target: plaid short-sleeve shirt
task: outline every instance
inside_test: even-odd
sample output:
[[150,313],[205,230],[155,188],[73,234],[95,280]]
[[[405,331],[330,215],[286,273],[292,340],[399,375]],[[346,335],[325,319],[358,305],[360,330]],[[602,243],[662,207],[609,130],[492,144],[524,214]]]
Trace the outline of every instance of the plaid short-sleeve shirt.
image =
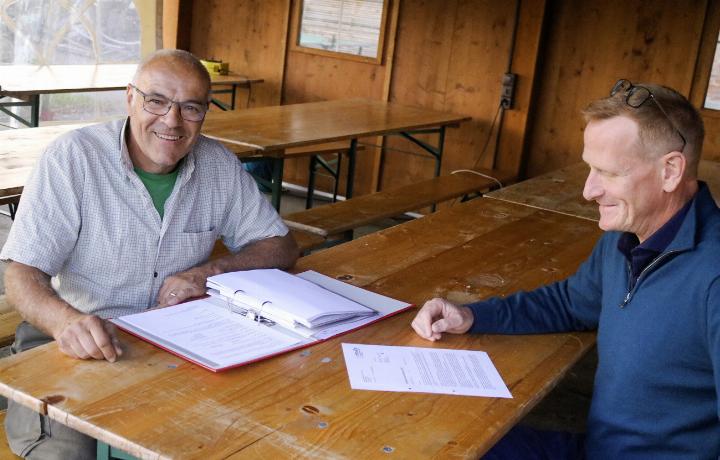
[[161,220],[144,185],[134,171],[125,142],[126,122],[118,121],[82,128],[60,137],[47,148],[25,187],[14,223],[0,255],[1,260],[12,260],[38,268],[52,277],[52,285],[61,297],[80,311],[108,318],[144,310],[155,305],[160,287],[166,277],[205,262],[219,237],[233,252],[261,239],[288,234],[288,229],[235,156],[215,141],[201,136],[181,164],[175,186],[165,205],[165,217]]

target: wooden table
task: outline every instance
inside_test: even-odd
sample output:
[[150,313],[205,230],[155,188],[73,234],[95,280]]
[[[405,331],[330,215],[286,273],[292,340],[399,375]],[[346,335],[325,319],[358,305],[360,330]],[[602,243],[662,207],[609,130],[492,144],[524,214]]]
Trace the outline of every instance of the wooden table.
[[0,198],[9,196],[20,195],[31,172],[46,146],[53,140],[62,134],[74,129],[89,125],[90,123],[79,124],[61,125],[38,128],[9,130],[0,131]]
[[[141,458],[381,458],[478,458],[531,409],[594,343],[594,333],[512,336],[480,335],[449,336],[434,344],[418,338],[409,326],[414,310],[325,343],[216,375],[124,334],[120,336],[126,353],[118,363],[79,361],[64,357],[52,343],[0,361],[0,394]],[[432,296],[445,296],[459,303],[534,287],[568,276],[588,254],[600,233],[593,222],[524,206],[480,198],[300,259],[295,270],[311,269],[418,305]],[[482,350],[488,352],[514,397],[506,399],[350,390],[340,342]]]
[[[53,65],[49,66],[9,65],[0,66],[0,99],[5,97],[17,99],[22,101],[0,101],[0,110],[28,126],[37,127],[39,123],[39,96],[43,94],[90,92],[100,91],[123,90],[132,79],[138,64],[105,64],[103,65]],[[231,93],[231,104],[228,106],[214,99],[214,103],[224,110],[228,108],[234,109],[237,87],[251,88],[252,83],[261,83],[262,79],[253,79],[236,74],[211,76],[213,86],[230,86],[230,89],[213,89],[213,93]],[[24,119],[6,109],[13,106],[29,106],[31,111],[30,120]]]
[[[584,186],[589,170],[588,166],[583,163],[578,163],[498,190],[485,195],[486,197],[558,212],[595,221],[599,220],[598,206],[595,202],[585,200],[582,195]],[[702,160],[699,166],[699,179],[707,182],[710,189],[717,202],[720,204],[720,163]]]
[[[467,116],[441,112],[378,101],[359,99],[350,99],[257,108],[230,112],[209,112],[203,127],[203,134],[229,142],[252,147],[263,151],[263,156],[273,157],[273,172],[272,187],[280,189],[281,185],[283,165],[283,153],[288,148],[305,146],[334,141],[350,141],[346,197],[350,198],[353,192],[355,161],[358,137],[398,134],[419,145],[436,159],[435,175],[439,176],[446,128],[471,119]],[[438,146],[433,146],[415,137],[419,133],[435,133],[439,135]],[[273,203],[278,210],[280,195],[273,193],[278,201]]]

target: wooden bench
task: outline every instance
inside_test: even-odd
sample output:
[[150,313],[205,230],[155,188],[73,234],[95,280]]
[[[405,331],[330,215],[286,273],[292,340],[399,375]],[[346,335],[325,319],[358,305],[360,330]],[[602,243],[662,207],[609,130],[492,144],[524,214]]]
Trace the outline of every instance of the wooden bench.
[[14,340],[15,331],[22,319],[18,313],[11,307],[7,303],[6,298],[3,294],[0,298],[0,347],[10,346]]
[[[460,172],[456,174],[446,175],[404,186],[388,189],[375,193],[286,215],[284,219],[289,227],[326,237],[348,231],[377,221],[385,218],[397,216],[410,211],[414,211],[433,204],[477,192],[490,190],[498,186],[497,181],[469,172]],[[513,180],[514,176],[508,173],[481,169],[477,172],[496,178],[501,184]]]

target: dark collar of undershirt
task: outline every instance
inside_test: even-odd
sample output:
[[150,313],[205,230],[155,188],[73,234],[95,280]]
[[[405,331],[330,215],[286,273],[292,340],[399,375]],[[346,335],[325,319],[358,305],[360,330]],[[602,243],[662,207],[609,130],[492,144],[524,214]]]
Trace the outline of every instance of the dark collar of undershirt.
[[639,240],[635,234],[629,232],[625,232],[619,237],[617,248],[626,258],[630,264],[631,270],[631,275],[630,290],[634,286],[643,270],[656,258],[664,251],[677,234],[694,199],[692,198],[670,219],[659,229],[640,245]]

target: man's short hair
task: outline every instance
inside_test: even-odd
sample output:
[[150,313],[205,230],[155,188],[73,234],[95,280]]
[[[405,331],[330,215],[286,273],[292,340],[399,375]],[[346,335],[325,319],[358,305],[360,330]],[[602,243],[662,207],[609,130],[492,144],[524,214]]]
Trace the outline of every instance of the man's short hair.
[[[702,119],[697,109],[682,95],[669,87],[651,84],[640,83],[634,86],[646,87],[668,115],[666,116],[655,101],[650,97],[636,109],[626,103],[627,92],[619,91],[614,95],[594,101],[582,112],[587,122],[601,120],[624,115],[638,123],[640,141],[645,152],[650,156],[657,157],[682,147],[682,141],[675,128],[681,132],[687,143],[682,151],[688,163],[687,174],[691,177],[696,177],[704,138],[704,128]],[[671,118],[674,128],[667,117]]]
[[[198,58],[188,51],[176,49],[162,49],[154,52],[147,56],[140,62],[132,79],[133,84],[135,84],[140,74],[150,65],[158,61],[165,61],[171,63],[181,63],[185,65],[195,73],[198,78],[204,83],[207,89],[208,97],[210,92],[211,79],[207,70],[202,64]],[[181,75],[179,78],[183,78]]]

